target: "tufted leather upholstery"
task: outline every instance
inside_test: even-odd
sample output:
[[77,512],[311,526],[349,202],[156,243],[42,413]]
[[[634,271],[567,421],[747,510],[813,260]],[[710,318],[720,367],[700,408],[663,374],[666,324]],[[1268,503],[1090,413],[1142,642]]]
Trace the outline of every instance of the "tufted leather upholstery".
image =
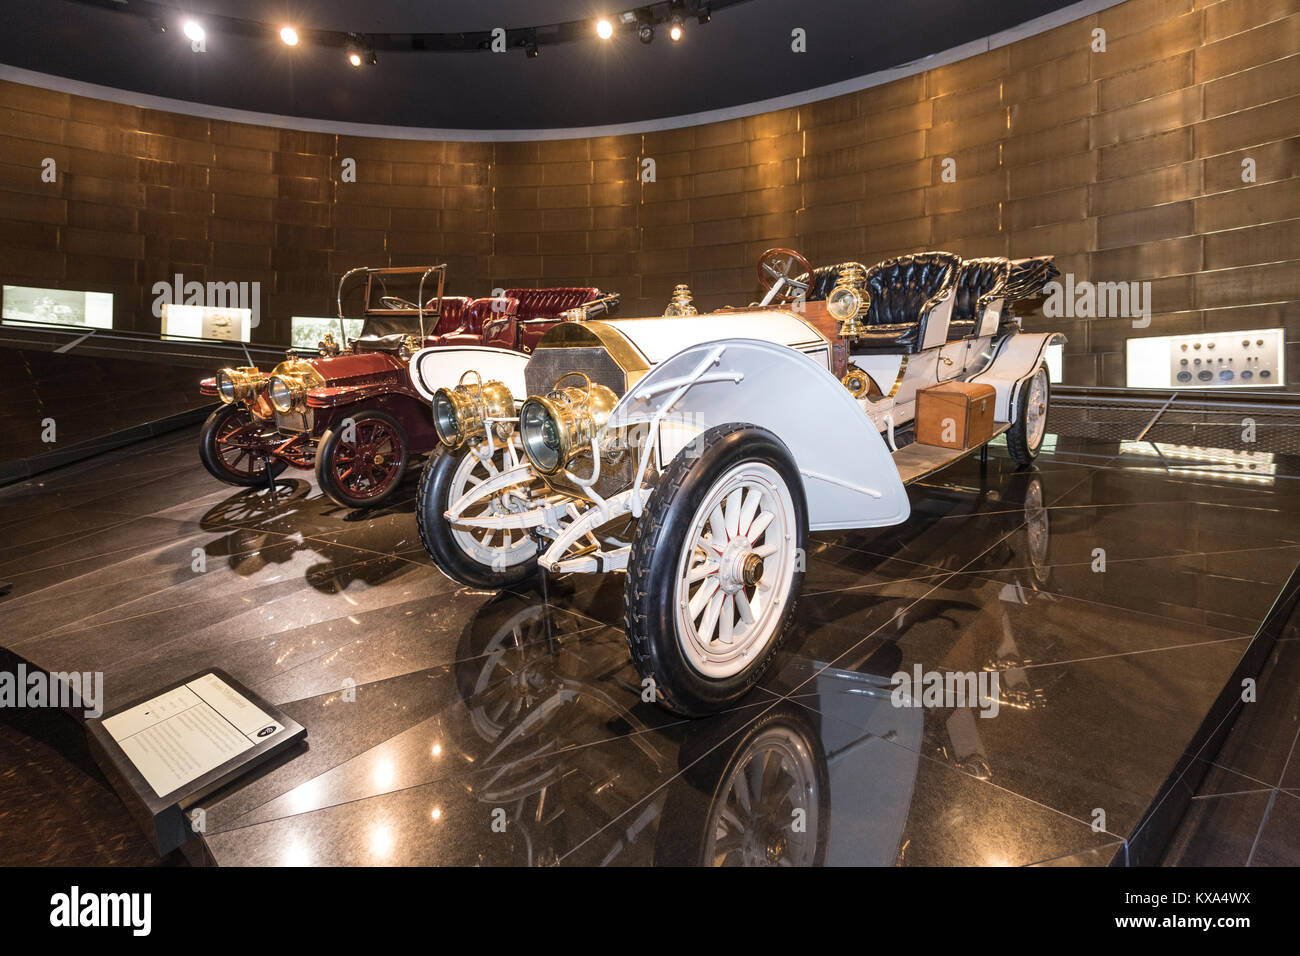
[[1043,293],[1045,285],[1060,275],[1060,271],[1054,264],[1054,256],[1036,256],[1009,261],[1009,276],[1004,293],[1008,300],[1035,298]]
[[471,300],[467,297],[459,296],[452,297],[444,296],[442,303],[442,309],[435,327],[430,332],[434,335],[442,335],[460,328]]
[[[825,300],[838,283],[841,271],[847,266],[853,265],[861,268],[866,272],[866,267],[857,262],[847,262],[836,265],[816,267],[813,271],[812,276],[806,296],[806,301],[821,301]],[[808,281],[804,277],[800,277],[800,281]]]
[[597,287],[558,287],[539,289],[504,289],[504,296],[518,300],[517,316],[521,321],[540,318],[557,317],[563,312],[600,297],[601,293]]
[[[539,289],[506,289],[503,296],[467,300],[457,325],[446,332],[440,322],[438,339],[429,343],[435,345],[486,345],[502,348],[527,350],[524,346],[533,344],[548,327],[545,320],[558,321],[562,312],[601,297],[601,290],[591,287],[560,287]],[[536,325],[522,326],[518,323],[532,319]]]
[[963,260],[954,254],[936,251],[902,256],[879,263],[867,271],[866,282],[870,302],[864,321],[868,328],[856,343],[857,348],[915,352],[920,351],[924,343],[926,326],[932,312],[952,292]]
[[975,334],[986,309],[991,302],[1003,295],[1010,269],[1010,262],[1001,256],[966,260],[961,268],[957,281],[954,306],[947,340],[955,341]]

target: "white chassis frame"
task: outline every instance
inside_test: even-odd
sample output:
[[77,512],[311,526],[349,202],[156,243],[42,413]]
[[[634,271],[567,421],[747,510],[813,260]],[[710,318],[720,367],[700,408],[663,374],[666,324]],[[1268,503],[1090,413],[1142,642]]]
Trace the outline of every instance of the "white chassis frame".
[[[444,519],[458,525],[531,530],[552,542],[537,560],[548,571],[596,573],[626,569],[631,547],[624,541],[599,538],[598,529],[622,516],[640,517],[652,488],[644,480],[652,464],[658,472],[709,428],[739,421],[768,429],[786,444],[803,480],[811,531],[895,525],[908,519],[910,507],[903,481],[890,456],[894,429],[913,420],[916,389],[958,378],[994,386],[997,422],[1014,423],[1021,389],[1041,366],[1047,345],[1065,339],[1058,333],[1011,333],[937,345],[912,355],[875,354],[850,357],[882,383],[887,372],[897,378],[885,401],[856,400],[824,365],[829,349],[814,357],[790,346],[757,339],[730,338],[693,344],[657,364],[623,396],[611,414],[608,428],[640,428],[633,485],[606,499],[595,493],[601,459],[597,454],[592,475],[565,474],[591,501],[557,492],[536,500],[536,507],[508,514],[474,517],[465,515],[477,502],[536,477],[526,460],[474,488],[449,506]],[[410,371],[416,389],[430,401],[437,387],[455,385],[466,368],[505,383],[519,403],[525,397],[524,372],[529,356],[502,349],[468,346],[425,348],[414,355]],[[483,457],[495,451],[491,428],[487,441],[473,452]],[[581,542],[583,553],[568,555]]]

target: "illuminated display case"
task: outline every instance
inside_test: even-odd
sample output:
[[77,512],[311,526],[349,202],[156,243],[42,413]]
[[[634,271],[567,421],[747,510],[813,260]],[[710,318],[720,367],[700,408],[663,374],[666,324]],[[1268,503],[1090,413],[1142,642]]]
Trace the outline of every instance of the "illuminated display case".
[[113,328],[113,297],[112,293],[50,289],[5,285],[3,289],[3,304],[0,316],[5,323],[55,325],[109,329]]
[[162,332],[164,338],[177,337],[230,341],[250,342],[252,312],[249,308],[226,307],[212,307],[196,305],[164,304],[162,308]]
[[1284,330],[1276,328],[1128,339],[1127,345],[1126,380],[1130,388],[1224,389],[1274,387],[1286,384]]

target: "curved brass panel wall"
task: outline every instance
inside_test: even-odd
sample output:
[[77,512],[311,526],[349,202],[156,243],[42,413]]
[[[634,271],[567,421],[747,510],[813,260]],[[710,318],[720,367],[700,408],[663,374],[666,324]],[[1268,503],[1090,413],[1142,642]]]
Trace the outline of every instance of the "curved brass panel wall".
[[[969,255],[1052,253],[1080,279],[1153,282],[1154,322],[1139,334],[1128,319],[1066,320],[1068,382],[1123,385],[1123,342],[1129,335],[1287,326],[1292,386],[1300,376],[1300,0],[1134,0],[1092,16],[964,61],[853,94],[759,117],[645,135],[529,143],[465,143],[383,140],[277,130],[147,110],[11,84],[0,84],[0,277],[5,283],[112,291],[120,328],[157,329],[149,287],[178,273],[202,281],[261,281],[264,318],[254,340],[288,343],[288,316],[330,314],[334,280],[351,265],[450,262],[450,293],[480,295],[496,286],[592,284],[624,292],[624,314],[662,310],[674,284],[686,280],[702,307],[748,302],[757,296],[753,262],[771,244],[794,246],[815,262],[876,259],[929,246]],[[344,158],[356,160],[356,182],[340,181]],[[53,158],[59,178],[42,182],[41,163]],[[655,161],[655,182],[640,181],[644,158]],[[1093,51],[1096,29],[1105,30],[1105,52]],[[1242,181],[1246,159],[1253,160],[1255,182]]]

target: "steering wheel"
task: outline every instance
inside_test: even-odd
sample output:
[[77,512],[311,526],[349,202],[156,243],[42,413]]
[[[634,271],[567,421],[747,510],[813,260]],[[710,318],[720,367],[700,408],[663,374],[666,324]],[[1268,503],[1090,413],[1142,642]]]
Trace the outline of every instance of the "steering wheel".
[[381,297],[380,301],[387,309],[394,310],[419,310],[417,304],[398,296],[386,295]]
[[765,251],[760,257],[758,263],[758,274],[761,285],[767,292],[762,304],[773,302],[790,303],[807,293],[812,269],[808,260],[794,250],[780,247],[775,247]]

